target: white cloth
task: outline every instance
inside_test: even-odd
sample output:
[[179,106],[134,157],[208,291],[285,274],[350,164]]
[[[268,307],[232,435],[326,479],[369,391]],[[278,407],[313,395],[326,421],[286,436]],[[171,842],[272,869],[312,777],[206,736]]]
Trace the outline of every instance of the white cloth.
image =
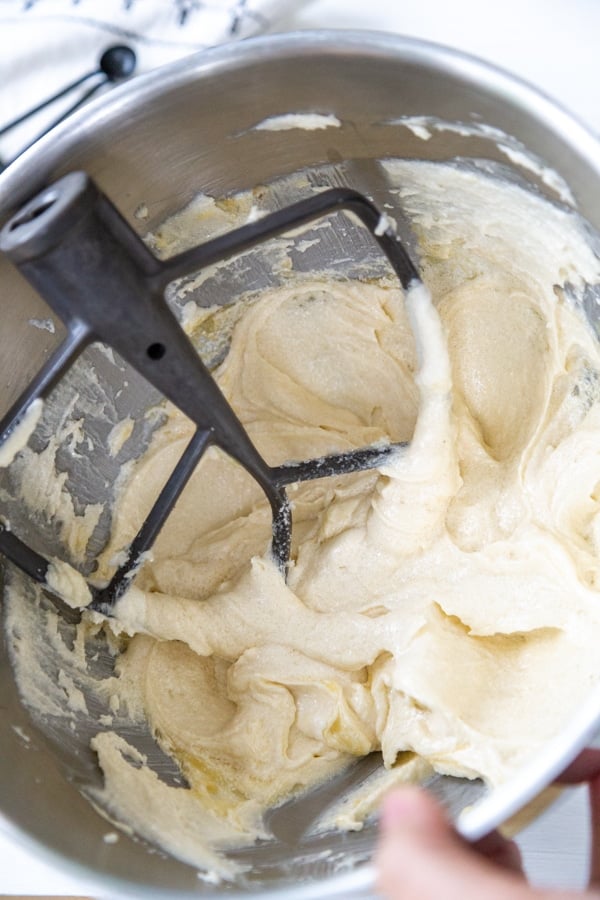
[[[136,75],[196,51],[230,40],[237,40],[269,30],[285,15],[302,5],[305,0],[0,0],[0,128],[83,76],[97,70],[101,53],[112,45],[128,45],[135,51],[137,59]],[[85,93],[95,82],[92,78],[82,86],[0,139],[0,158],[10,159]]]

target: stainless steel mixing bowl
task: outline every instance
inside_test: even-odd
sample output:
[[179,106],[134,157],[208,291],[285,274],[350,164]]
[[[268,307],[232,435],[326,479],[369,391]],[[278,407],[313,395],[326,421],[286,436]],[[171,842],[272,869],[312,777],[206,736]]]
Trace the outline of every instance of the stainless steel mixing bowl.
[[[359,190],[373,192],[373,160],[388,157],[459,161],[514,177],[555,202],[568,202],[568,190],[581,214],[600,232],[600,143],[566,113],[522,83],[471,58],[437,46],[386,35],[344,32],[303,33],[254,40],[206,52],[131,82],[90,105],[32,148],[0,177],[0,222],[43,186],[71,170],[82,169],[92,175],[140,233],[150,231],[201,192],[221,197],[280,180],[300,170],[322,173],[324,185],[343,172]],[[374,827],[344,837],[324,836],[307,848],[281,845],[263,855],[252,850],[246,858],[256,863],[257,874],[244,885],[216,888],[198,879],[195,870],[124,836],[116,845],[102,841],[108,826],[79,792],[97,776],[84,727],[69,732],[35,726],[19,701],[5,647],[0,659],[0,808],[8,830],[61,868],[96,881],[96,896],[178,896],[267,895],[285,897],[357,896],[370,882],[369,854],[374,840]],[[49,312],[8,262],[0,259],[1,330],[0,335],[0,416],[6,411],[61,336],[30,325],[30,320],[44,320]],[[540,759],[498,794],[487,796],[458,820],[462,832],[477,838],[532,796],[594,733],[600,713],[600,699],[596,694]],[[266,118],[290,112],[334,114],[342,125],[322,130],[255,131],[252,127]],[[454,802],[464,788],[445,779],[439,791]],[[18,526],[36,539],[24,514]],[[557,194],[553,170],[566,182]],[[19,520],[19,510],[11,507],[11,519]],[[431,138],[422,140],[425,125]],[[598,306],[590,302],[590,318]]]

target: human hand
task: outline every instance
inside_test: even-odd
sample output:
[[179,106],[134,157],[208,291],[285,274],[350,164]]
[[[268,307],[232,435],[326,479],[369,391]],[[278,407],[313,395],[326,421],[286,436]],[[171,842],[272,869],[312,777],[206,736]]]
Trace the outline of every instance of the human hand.
[[591,854],[589,887],[584,893],[535,889],[528,884],[521,865],[520,853],[516,844],[503,838],[499,833],[494,833],[471,846],[456,833],[441,807],[423,789],[408,787],[394,791],[385,799],[381,813],[379,842],[375,860],[378,875],[377,888],[381,896],[390,900],[521,900],[564,900],[600,897],[600,750],[585,750],[558,780],[566,784],[588,782],[591,825]]

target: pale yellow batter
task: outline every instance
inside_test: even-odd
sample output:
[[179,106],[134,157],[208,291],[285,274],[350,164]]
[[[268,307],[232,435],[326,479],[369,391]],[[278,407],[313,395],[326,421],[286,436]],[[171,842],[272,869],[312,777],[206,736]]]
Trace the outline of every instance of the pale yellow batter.
[[[405,296],[391,281],[380,285],[313,280],[296,282],[255,299],[235,328],[229,355],[214,375],[262,454],[273,464],[371,444],[380,440],[411,442],[380,470],[293,486],[293,558],[287,585],[269,558],[270,512],[261,491],[246,472],[215,449],[205,457],[134,585],[118,604],[113,631],[131,636],[112,689],[133,718],[147,719],[161,746],[178,760],[192,791],[165,786],[147,768],[131,766],[132,750],[109,730],[93,740],[107,781],[102,800],[112,814],[183,858],[228,871],[212,851],[266,835],[260,817],[265,808],[331,775],[353,758],[378,749],[399,778],[423,778],[430,770],[500,783],[561,728],[599,679],[598,650],[600,639],[600,351],[590,328],[562,289],[599,281],[598,263],[574,218],[523,190],[449,167],[395,162],[388,165],[421,242],[423,276],[434,298],[421,288]],[[99,577],[131,539],[192,432],[189,423],[175,409],[127,483]]]

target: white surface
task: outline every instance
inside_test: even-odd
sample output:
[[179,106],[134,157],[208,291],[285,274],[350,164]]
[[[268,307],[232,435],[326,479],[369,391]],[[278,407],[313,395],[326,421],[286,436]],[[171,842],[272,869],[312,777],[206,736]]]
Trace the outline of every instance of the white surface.
[[[285,22],[285,30],[300,28],[356,28],[385,30],[443,43],[477,55],[521,76],[561,102],[594,130],[600,131],[600,90],[597,86],[597,49],[600,32],[600,3],[596,0],[507,0],[491,4],[474,0],[370,0],[315,0]],[[521,841],[527,869],[536,883],[561,887],[581,887],[585,880],[588,835],[584,788],[569,792],[549,811],[523,834]],[[74,894],[91,896],[91,886],[67,877],[22,848],[4,832],[0,821],[0,894]]]

